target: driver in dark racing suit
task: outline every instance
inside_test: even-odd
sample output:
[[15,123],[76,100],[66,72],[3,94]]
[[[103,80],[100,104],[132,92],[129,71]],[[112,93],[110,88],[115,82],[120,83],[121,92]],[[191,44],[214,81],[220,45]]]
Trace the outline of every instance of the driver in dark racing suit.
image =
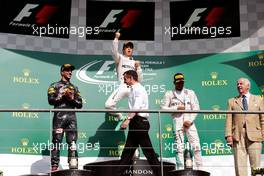
[[[68,145],[68,161],[70,169],[78,169],[78,157],[76,148],[77,134],[77,121],[76,117],[75,112],[54,112],[53,123],[52,142],[53,144],[51,154],[51,170],[55,172],[58,168],[60,160],[60,150],[61,144],[63,137],[65,131],[66,134],[66,141]],[[72,75],[72,71],[76,68],[70,64],[65,64],[61,66],[61,80],[50,85],[48,91],[48,101],[50,105],[54,105],[54,109],[73,109],[78,108],[78,109],[82,108],[82,99],[79,91],[77,87],[73,85],[70,81]]]

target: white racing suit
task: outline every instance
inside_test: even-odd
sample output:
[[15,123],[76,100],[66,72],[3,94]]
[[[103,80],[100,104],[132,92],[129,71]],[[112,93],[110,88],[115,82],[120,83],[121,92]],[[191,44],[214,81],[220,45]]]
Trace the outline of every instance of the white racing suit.
[[[201,149],[200,142],[196,127],[194,123],[195,117],[196,119],[197,114],[191,113],[173,113],[172,115],[173,121],[173,125],[174,129],[175,137],[174,149],[176,149],[176,168],[179,169],[183,169],[184,161],[184,157],[183,155],[185,147],[186,149],[184,138],[184,131],[186,135],[194,153],[194,158],[196,167],[198,168],[202,166]],[[161,106],[162,109],[166,109],[169,110],[173,109],[177,110],[179,104],[180,105],[185,105],[185,110],[199,110],[199,103],[196,95],[194,91],[192,90],[183,88],[183,90],[181,91],[177,91],[175,90],[171,91],[167,91],[164,96]],[[183,124],[184,122],[185,121],[191,121],[192,125],[188,128],[184,128]]]
[[116,106],[119,101],[123,98],[128,96],[130,90],[128,86],[124,83],[123,76],[124,72],[128,71],[129,70],[134,70],[137,72],[138,76],[138,80],[141,81],[143,76],[142,75],[142,71],[141,67],[135,68],[135,60],[132,58],[127,57],[122,54],[121,55],[118,51],[118,40],[115,38],[113,41],[112,51],[114,62],[115,60],[116,67],[117,77],[120,83],[119,87],[115,90],[114,90],[105,103],[105,107],[109,109],[116,109]]
[[[116,66],[117,77],[120,84],[118,88],[111,93],[113,94],[110,95],[105,103],[105,107],[108,109],[116,109],[117,103],[122,99],[126,97],[128,97],[130,90],[129,86],[128,86],[124,83],[123,76],[124,72],[128,71],[129,70],[134,70],[137,72],[138,76],[138,81],[140,82],[143,78],[142,70],[141,67],[135,68],[135,61],[132,57],[130,58],[118,52],[118,40],[116,37],[113,41],[112,50],[112,56],[115,62]],[[139,151],[138,149],[135,151],[134,158],[138,158],[139,156]],[[121,114],[122,113],[113,113],[113,114],[118,116],[119,119]]]

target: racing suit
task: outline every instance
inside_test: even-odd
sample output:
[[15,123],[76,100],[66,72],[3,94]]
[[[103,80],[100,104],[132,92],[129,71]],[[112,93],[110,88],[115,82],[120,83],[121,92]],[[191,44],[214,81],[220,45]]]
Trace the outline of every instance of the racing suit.
[[117,78],[120,83],[119,87],[115,90],[114,90],[105,103],[105,107],[109,109],[116,109],[116,106],[119,101],[123,98],[128,96],[130,88],[124,83],[123,76],[124,72],[128,71],[129,70],[136,70],[136,71],[138,75],[138,79],[140,82],[143,78],[142,70],[141,67],[135,68],[135,61],[132,57],[130,58],[118,52],[118,40],[116,37],[113,41],[112,50],[112,56],[115,62],[116,66]]
[[[174,145],[176,145],[176,165],[177,169],[183,169],[184,158],[183,154],[185,146],[184,137],[184,132],[185,132],[189,142],[194,152],[194,158],[196,166],[198,169],[201,165],[202,167],[202,162],[200,142],[196,127],[194,123],[195,117],[196,119],[197,114],[191,113],[172,113],[174,132],[175,137],[175,141]],[[167,91],[164,96],[161,106],[162,109],[166,109],[169,110],[173,109],[177,110],[178,106],[181,105],[185,105],[185,110],[199,110],[199,103],[196,95],[194,91],[189,89],[183,88],[183,90],[182,91],[174,90]],[[191,126],[188,128],[184,128],[183,123],[185,122],[183,121],[188,121],[192,122]]]
[[[77,159],[78,155],[75,147],[77,139],[77,121],[76,117],[75,112],[55,112],[53,119],[53,126],[52,139],[53,147],[51,153],[51,166],[58,166],[60,159],[60,147],[63,137],[65,130],[66,136],[66,141],[68,145],[68,163],[73,157]],[[78,88],[69,82],[61,80],[51,84],[48,89],[48,101],[50,105],[54,105],[54,108],[63,109],[73,109],[78,108],[78,109],[82,108],[82,99],[79,92]],[[64,95],[66,91],[70,91],[74,96],[74,100],[68,100],[66,96]]]

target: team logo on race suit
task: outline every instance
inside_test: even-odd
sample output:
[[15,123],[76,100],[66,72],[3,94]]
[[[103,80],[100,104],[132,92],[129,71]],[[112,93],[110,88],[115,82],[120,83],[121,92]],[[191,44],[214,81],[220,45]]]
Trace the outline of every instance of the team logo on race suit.
[[[112,60],[95,60],[84,65],[79,69],[76,71],[76,75],[77,79],[85,83],[92,84],[100,85],[101,84],[111,84],[115,85],[119,83],[117,79],[117,75],[115,66],[116,66],[114,61]],[[146,81],[152,80],[157,75],[153,74],[149,74],[149,72],[153,73],[153,70],[145,70],[143,69],[144,65],[142,64],[141,66],[143,70],[143,82]]]

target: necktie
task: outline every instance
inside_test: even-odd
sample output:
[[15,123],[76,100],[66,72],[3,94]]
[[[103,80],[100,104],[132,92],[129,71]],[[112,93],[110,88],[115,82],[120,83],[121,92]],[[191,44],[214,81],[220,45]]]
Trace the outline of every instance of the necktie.
[[242,97],[243,110],[245,111],[248,110],[248,106],[246,96],[244,94]]

